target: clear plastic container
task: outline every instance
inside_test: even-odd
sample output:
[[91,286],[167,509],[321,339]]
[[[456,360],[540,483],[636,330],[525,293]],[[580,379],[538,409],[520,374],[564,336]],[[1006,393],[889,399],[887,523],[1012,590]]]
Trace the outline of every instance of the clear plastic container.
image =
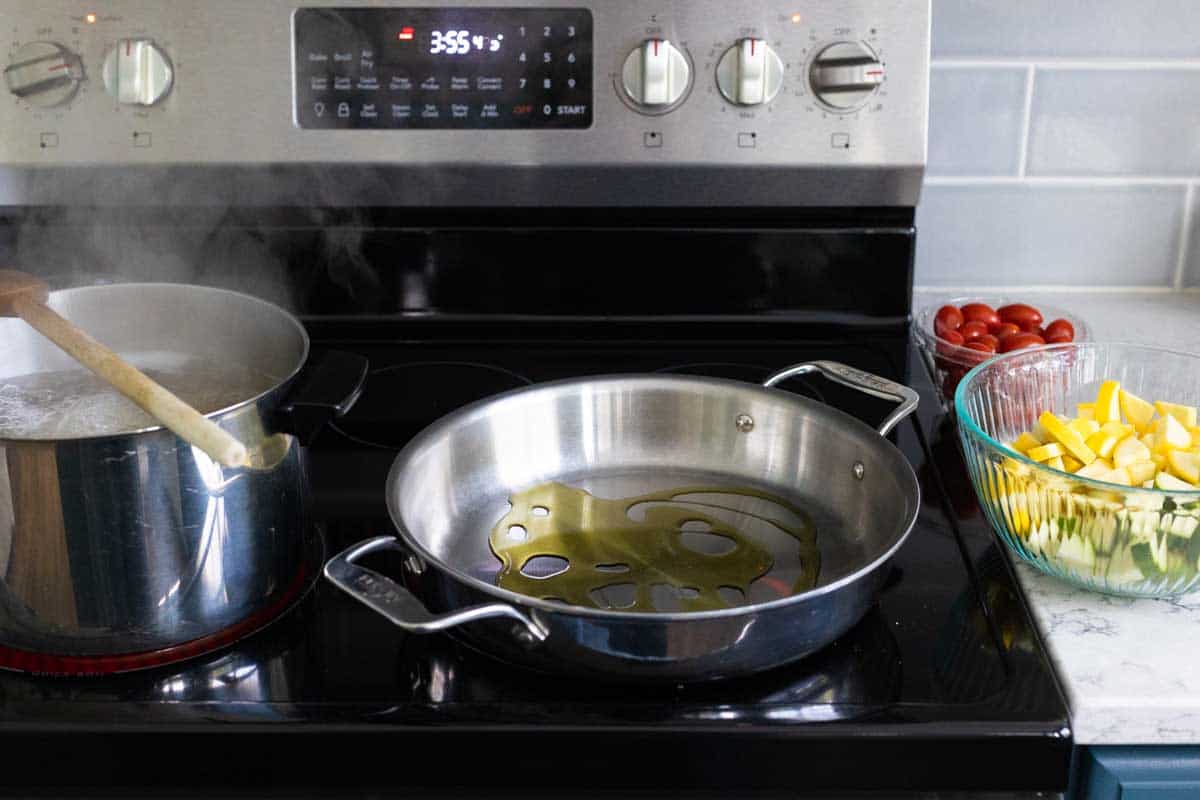
[[[939,390],[945,410],[950,410],[956,389],[963,378],[971,369],[994,356],[962,346],[952,344],[937,337],[934,331],[934,320],[939,309],[946,304],[960,307],[969,303],[985,303],[996,309],[1012,303],[1028,302],[1019,298],[994,297],[959,297],[944,299],[922,307],[914,318],[913,337],[917,341],[930,374]],[[1091,330],[1082,319],[1060,308],[1038,303],[1029,303],[1040,310],[1046,323],[1059,319],[1064,319],[1071,323],[1075,331],[1075,343],[1091,341]]]
[[1194,591],[1200,584],[1200,491],[1169,491],[1129,487],[1084,478],[1034,462],[1006,446],[1033,425],[1044,410],[1074,417],[1076,403],[1094,401],[1101,382],[1112,379],[1143,399],[1200,405],[1200,356],[1134,345],[1106,344],[1065,344],[1004,354],[972,369],[958,385],[954,401],[960,436],[972,481],[989,522],[1014,553],[1043,571],[1089,589],[1127,596],[1168,597]]

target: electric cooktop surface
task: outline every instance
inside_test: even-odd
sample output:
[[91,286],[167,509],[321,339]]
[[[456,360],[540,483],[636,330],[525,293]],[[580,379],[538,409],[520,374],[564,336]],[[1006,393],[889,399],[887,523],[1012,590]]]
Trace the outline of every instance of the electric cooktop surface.
[[[470,787],[554,794],[565,785],[602,790],[667,787],[674,790],[975,787],[995,789],[1060,789],[1065,786],[1071,743],[1065,704],[1005,557],[980,514],[955,442],[953,423],[941,411],[933,388],[903,334],[831,329],[829,337],[791,341],[757,329],[707,329],[700,322],[667,329],[530,322],[491,327],[414,321],[366,335],[327,319],[311,323],[315,345],[357,350],[371,358],[372,371],[360,403],[311,449],[309,465],[317,524],[324,533],[327,555],[365,538],[392,532],[382,500],[385,475],[397,450],[421,427],[464,403],[530,383],[586,374],[663,371],[719,376],[759,382],[781,367],[817,358],[838,360],[912,385],[921,392],[922,408],[892,436],[918,473],[922,510],[874,610],[832,646],[797,663],[756,676],[703,685],[630,686],[530,673],[473,651],[447,635],[408,635],[322,580],[303,602],[268,628],[226,649],[175,667],[106,677],[68,679],[0,673],[0,738],[11,740],[14,777],[45,763],[31,730],[60,738],[84,766],[55,780],[109,785],[206,784],[236,774],[252,785],[324,787],[404,785],[449,791]],[[876,426],[891,405],[809,375],[783,387],[821,399]],[[139,748],[138,769],[126,775],[128,748]],[[396,575],[397,564],[383,556],[370,564]]]

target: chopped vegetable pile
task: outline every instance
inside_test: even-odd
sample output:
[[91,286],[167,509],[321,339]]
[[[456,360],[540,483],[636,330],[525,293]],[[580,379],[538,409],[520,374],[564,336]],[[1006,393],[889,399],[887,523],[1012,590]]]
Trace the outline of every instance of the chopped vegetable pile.
[[[1200,505],[1200,464],[1200,428],[1197,424],[1197,407],[1162,401],[1150,402],[1122,388],[1116,380],[1103,382],[1094,402],[1079,403],[1074,419],[1044,411],[1032,428],[1007,446],[1042,465],[1111,485],[1102,488],[1036,469],[1012,457],[994,465],[982,488],[983,496],[1003,519],[1005,529],[1020,539],[1021,546],[1031,555],[1064,568],[1090,584],[1146,594],[1175,594],[1193,587],[1200,579]],[[1169,495],[1139,493],[1142,488],[1173,492]]]
[[1060,417],[1049,411],[1043,412],[1032,430],[1024,433],[1008,446],[1033,460],[1075,475],[1118,485],[1179,491],[1193,491],[1200,488],[1200,429],[1197,425],[1197,408],[1164,401],[1149,402],[1121,388],[1117,381],[1106,381],[1101,386],[1095,402],[1078,404],[1076,418]]

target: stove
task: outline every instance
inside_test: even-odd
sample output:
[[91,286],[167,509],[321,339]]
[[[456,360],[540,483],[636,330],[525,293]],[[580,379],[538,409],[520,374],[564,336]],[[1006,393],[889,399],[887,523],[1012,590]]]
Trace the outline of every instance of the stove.
[[[380,489],[398,444],[445,409],[506,388],[572,375],[632,370],[685,372],[760,381],[777,367],[812,358],[832,358],[908,383],[921,391],[922,409],[893,436],[918,473],[923,497],[919,519],[877,604],[862,622],[830,647],[795,664],[757,676],[701,685],[628,686],[537,674],[496,661],[444,635],[408,636],[323,581],[299,607],[256,636],[184,665],[102,678],[53,678],[0,674],[0,734],[12,755],[9,780],[45,781],[37,753],[49,736],[71,749],[75,770],[61,777],[69,790],[75,774],[89,785],[156,787],[184,785],[213,791],[235,774],[240,785],[325,791],[402,786],[429,793],[549,794],[585,783],[589,792],[874,790],[941,789],[1055,790],[1064,787],[1071,744],[1064,702],[1009,565],[976,507],[948,418],[903,331],[804,341],[761,339],[739,345],[701,325],[694,340],[567,339],[548,346],[537,322],[486,332],[470,326],[416,326],[409,336],[384,346],[333,338],[327,343],[361,348],[377,359],[361,404],[313,447],[310,463],[316,517],[330,552],[390,529]],[[792,387],[876,424],[888,405],[816,379]],[[419,390],[421,403],[389,403]],[[400,567],[381,558],[374,566],[387,573]]]
[[[777,369],[808,360],[833,359],[916,387],[922,405],[889,436],[917,470],[923,499],[918,519],[873,610],[824,651],[764,674],[706,684],[633,685],[534,673],[474,651],[450,635],[409,636],[323,581],[261,631],[242,630],[183,663],[97,678],[0,671],[0,741],[7,755],[0,785],[63,793],[259,793],[565,796],[808,794],[900,797],[942,792],[1058,793],[1066,789],[1072,744],[1066,706],[1005,554],[980,514],[948,418],[909,338],[916,205],[924,166],[930,3],[851,0],[841,3],[693,0],[579,2],[460,0],[438,8],[409,2],[213,1],[193,5],[114,0],[82,13],[73,0],[38,0],[0,11],[0,25],[15,32],[0,120],[0,258],[63,286],[119,280],[180,280],[233,288],[282,303],[302,317],[315,348],[362,353],[372,364],[361,399],[307,450],[312,525],[328,554],[391,530],[382,490],[398,449],[440,415],[502,391],[561,378],[632,372],[686,373],[760,382]],[[784,385],[877,426],[891,406],[817,377]],[[383,554],[369,565],[399,575],[397,556]]]

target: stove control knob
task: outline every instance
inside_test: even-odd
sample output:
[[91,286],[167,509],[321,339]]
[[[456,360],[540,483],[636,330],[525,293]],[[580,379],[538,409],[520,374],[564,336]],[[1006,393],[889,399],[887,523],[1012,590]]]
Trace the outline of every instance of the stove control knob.
[[106,90],[122,105],[152,106],[168,94],[173,84],[173,67],[163,51],[149,39],[123,39],[107,54],[103,68],[103,79]]
[[664,39],[651,39],[645,41],[626,58],[622,72],[622,87],[628,98],[637,106],[649,113],[662,113],[670,110],[686,96],[692,78],[690,62],[683,52]]
[[720,91],[729,102],[745,106],[754,106],[769,103],[776,97],[782,87],[784,66],[777,53],[762,39],[747,38],[740,41],[724,53],[717,67],[717,81]]
[[41,41],[27,44],[18,49],[10,63],[4,71],[5,82],[10,92],[37,107],[50,108],[67,102],[75,95],[84,76],[81,62],[78,56],[59,44]]
[[862,106],[876,93],[884,77],[884,68],[878,57],[868,46],[860,42],[838,42],[827,46],[819,52],[813,61],[808,74],[813,93],[821,103],[836,111],[850,111]]

